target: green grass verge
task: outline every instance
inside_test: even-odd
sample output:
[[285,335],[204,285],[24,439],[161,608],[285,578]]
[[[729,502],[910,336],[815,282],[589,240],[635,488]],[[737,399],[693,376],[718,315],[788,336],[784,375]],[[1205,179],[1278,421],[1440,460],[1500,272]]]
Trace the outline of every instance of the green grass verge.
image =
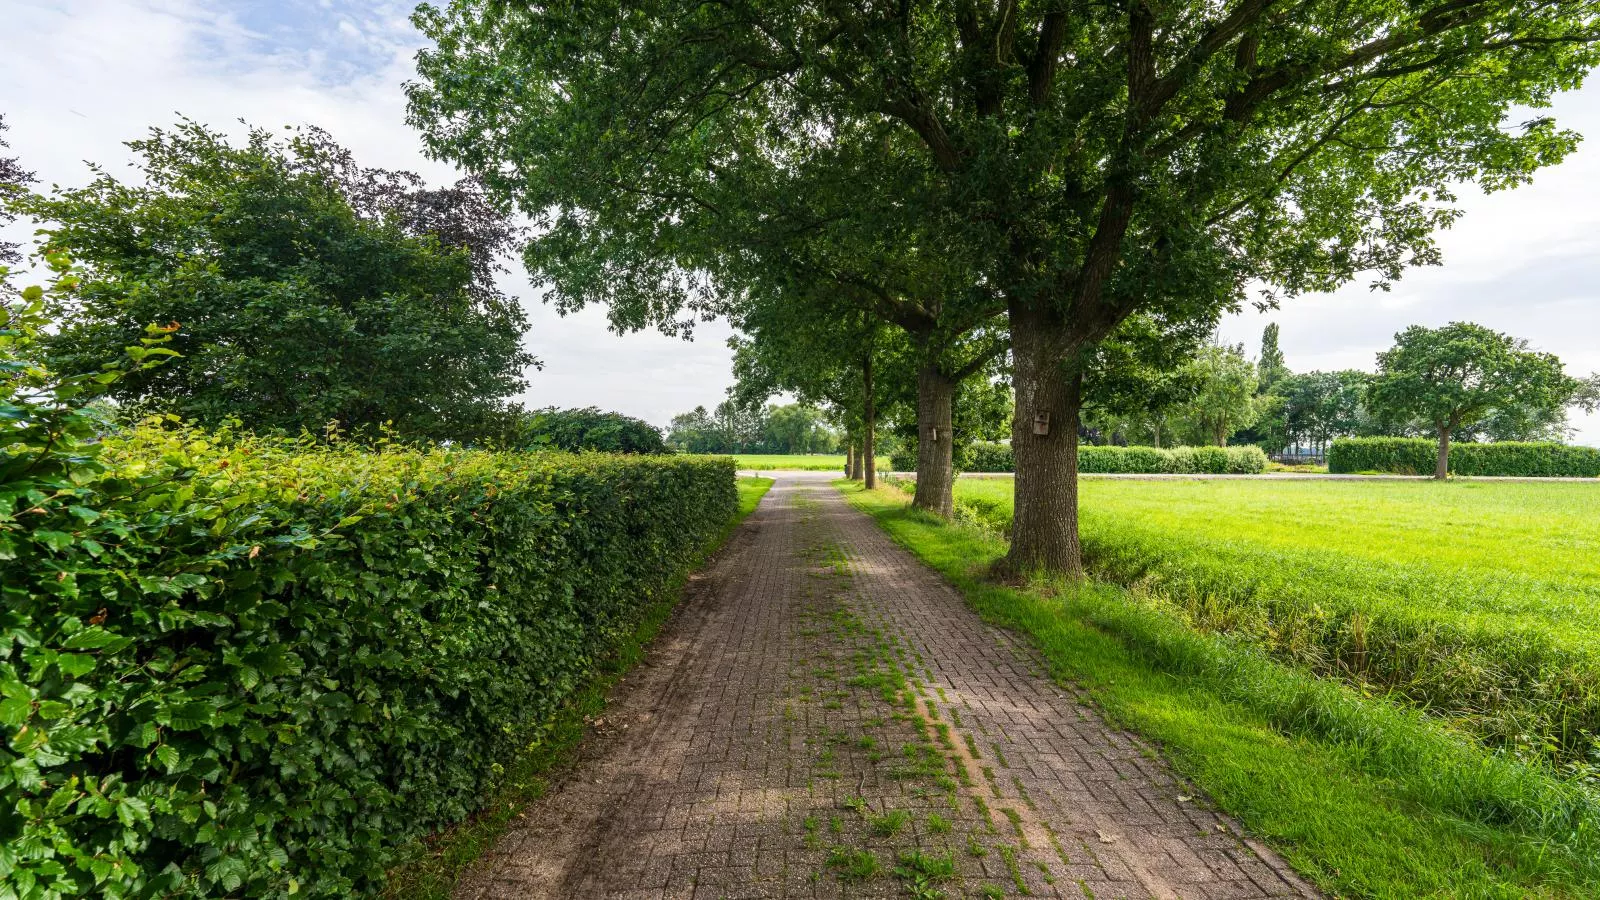
[[[742,470],[763,471],[801,470],[806,471],[834,471],[842,474],[846,457],[842,454],[734,454],[730,457],[735,459]],[[885,472],[890,470],[889,457],[877,457],[878,471]]]
[[[1403,699],[1495,748],[1548,761],[1600,788],[1600,518],[1592,514],[1600,486],[1494,482],[1083,482],[1081,527],[1086,563],[1095,576],[1130,587],[1142,601],[1173,610],[1196,628],[1248,641],[1297,666]],[[1003,530],[1011,519],[1010,481],[961,481],[956,496],[966,513]]]
[[946,523],[908,509],[903,494],[890,487],[867,493],[857,484],[838,482],[852,503],[873,516],[892,537],[952,581],[986,620],[1030,636],[1059,678],[1082,685],[1108,717],[1160,745],[1175,765],[1253,833],[1278,849],[1300,871],[1327,890],[1347,896],[1473,898],[1592,897],[1600,890],[1600,807],[1594,795],[1537,767],[1496,755],[1428,721],[1421,713],[1271,660],[1255,647],[1194,631],[1169,612],[1138,602],[1123,589],[1102,583],[1038,582],[1018,589],[987,582],[982,574],[1005,550],[1004,540],[990,530]]
[[[607,695],[620,679],[640,661],[681,597],[681,585],[644,610],[636,628],[621,640],[608,657],[598,663],[593,678],[573,695],[549,726],[543,740],[518,759],[509,762],[502,787],[475,817],[412,848],[403,862],[391,870],[384,896],[393,900],[448,900],[459,876],[498,841],[521,810],[546,792],[552,774],[571,761],[578,745],[587,732],[587,722],[604,713]],[[706,558],[720,548],[757,505],[774,482],[770,478],[743,477],[738,479],[738,514],[704,552]]]

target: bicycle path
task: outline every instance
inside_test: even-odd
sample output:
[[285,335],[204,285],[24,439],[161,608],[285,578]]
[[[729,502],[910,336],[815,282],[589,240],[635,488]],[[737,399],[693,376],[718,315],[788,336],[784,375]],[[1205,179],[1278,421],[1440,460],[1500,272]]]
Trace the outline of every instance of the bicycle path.
[[463,881],[455,896],[475,900],[494,898],[765,898],[918,897],[1247,898],[1317,896],[1276,855],[1249,839],[1141,741],[1104,723],[1090,706],[1047,677],[1041,660],[1016,637],[984,624],[954,589],[892,541],[829,484],[832,473],[784,473],[722,553],[696,579],[644,662],[621,683],[572,771],[521,815],[515,826]]

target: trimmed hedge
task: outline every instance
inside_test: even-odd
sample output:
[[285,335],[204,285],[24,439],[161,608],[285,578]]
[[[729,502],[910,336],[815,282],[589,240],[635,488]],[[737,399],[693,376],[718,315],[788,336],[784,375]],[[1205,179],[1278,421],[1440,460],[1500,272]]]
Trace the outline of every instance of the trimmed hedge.
[[[1260,448],[1251,445],[1234,447],[1184,447],[1172,448],[1101,446],[1085,445],[1079,447],[1079,472],[1094,474],[1258,474],[1266,469],[1267,458]],[[1014,467],[1010,445],[1000,443],[981,443],[974,446],[972,455],[975,464],[968,470],[978,472],[1011,472]]]
[[[1492,443],[1453,443],[1450,448],[1449,471],[1464,476],[1584,477],[1600,477],[1600,449],[1549,442],[1496,442]],[[1437,443],[1431,438],[1341,438],[1334,441],[1327,452],[1330,473],[1381,472],[1414,475],[1432,475],[1436,467]]]
[[500,766],[540,740],[546,722],[647,603],[675,587],[736,512],[734,464],[728,459],[331,448],[146,427],[106,440],[97,457],[47,458],[46,470],[20,465],[34,458],[0,446],[0,624],[0,882],[22,896],[350,896],[375,890],[398,847],[470,815],[494,788]]

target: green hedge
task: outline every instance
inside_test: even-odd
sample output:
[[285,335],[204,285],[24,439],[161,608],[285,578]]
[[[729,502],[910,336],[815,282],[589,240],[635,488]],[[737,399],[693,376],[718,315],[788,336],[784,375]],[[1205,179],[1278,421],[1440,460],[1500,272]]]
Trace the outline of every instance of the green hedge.
[[500,766],[540,740],[544,724],[642,607],[675,585],[736,512],[734,465],[726,459],[313,448],[244,438],[146,428],[105,441],[97,456],[0,450],[0,736],[0,883],[21,896],[347,896],[375,890],[397,847],[469,816],[494,787]]
[[[1222,447],[1184,447],[1172,448],[1100,446],[1086,445],[1079,448],[1079,471],[1084,473],[1145,474],[1257,474],[1265,470],[1267,460],[1264,453],[1256,446]],[[973,464],[968,471],[983,472],[1011,472],[1014,466],[1010,445],[1002,443],[978,443],[972,450]]]
[[[1493,443],[1459,443],[1451,445],[1449,467],[1452,473],[1465,476],[1590,477],[1600,477],[1600,449],[1545,442],[1497,442]],[[1330,473],[1380,472],[1413,475],[1430,475],[1436,470],[1437,443],[1431,438],[1341,438],[1334,441],[1327,452]]]

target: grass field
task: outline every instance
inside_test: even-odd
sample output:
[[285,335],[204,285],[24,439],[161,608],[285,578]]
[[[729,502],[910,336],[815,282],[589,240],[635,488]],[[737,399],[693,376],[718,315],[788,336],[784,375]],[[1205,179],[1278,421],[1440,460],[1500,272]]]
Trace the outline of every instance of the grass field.
[[[1499,750],[1548,759],[1571,775],[1600,783],[1600,527],[1600,486],[1487,482],[1408,482],[1086,481],[1082,487],[1082,525],[1086,563],[1097,577],[1130,587],[1141,601],[1176,612],[1193,627],[1261,646],[1280,659],[1413,704]],[[962,480],[957,498],[972,515],[1002,529],[1010,521],[1010,482]]]
[[[765,471],[796,470],[819,471],[833,471],[843,473],[846,457],[842,454],[735,454],[731,456],[736,460],[742,470]],[[877,457],[877,466],[879,471],[886,472],[890,470],[889,457]]]
[[[1354,671],[1339,678],[1321,677],[1297,655],[1318,631],[1294,620],[1290,600],[1263,601],[1229,587],[1234,577],[1252,583],[1261,595],[1278,588],[1312,591],[1323,604],[1352,589],[1358,596],[1327,618],[1352,621],[1342,610],[1379,605],[1361,586],[1364,575],[1395,575],[1394,548],[1381,546],[1420,528],[1437,495],[1374,496],[1375,485],[1357,484],[1357,492],[1316,495],[1343,483],[1105,482],[1085,487],[1086,535],[1100,572],[1141,558],[1143,569],[1130,588],[1104,580],[1000,585],[987,579],[988,566],[1006,551],[999,529],[947,524],[907,509],[904,494],[841,483],[851,501],[871,514],[899,541],[952,580],[987,619],[1028,635],[1058,676],[1083,686],[1107,716],[1156,742],[1179,769],[1332,895],[1366,897],[1591,897],[1600,895],[1600,792],[1556,771],[1542,756],[1500,753]],[[1298,521],[1315,522],[1322,509],[1291,511],[1264,491],[1313,490],[1300,504],[1328,504],[1335,520],[1320,531],[1363,526],[1332,541],[1323,561],[1344,559],[1328,571],[1346,580],[1324,591],[1296,571],[1308,549],[1275,536]],[[968,516],[997,524],[1009,511],[1008,483],[964,480],[959,487]],[[1543,529],[1527,525],[1549,560],[1568,552]],[[1301,637],[1263,654],[1278,626]],[[1582,506],[1556,495],[1546,498],[1558,516]],[[1228,525],[1235,510],[1264,536],[1251,544],[1251,527]],[[1419,543],[1434,549],[1451,546],[1446,531]],[[1540,620],[1576,626],[1580,617],[1551,614]],[[1493,562],[1484,562],[1466,577],[1491,578]],[[1434,619],[1467,604],[1431,606]],[[1507,516],[1519,507],[1517,496],[1500,498]],[[1187,605],[1173,596],[1187,590],[1204,599]],[[1445,563],[1435,570],[1409,570],[1413,578],[1449,571]],[[1497,617],[1506,626],[1527,619],[1506,611]],[[1532,562],[1512,576],[1532,581]],[[1477,511],[1472,498],[1444,500]],[[1205,554],[1231,550],[1212,565]],[[1107,531],[1120,531],[1120,542],[1101,539]],[[1366,614],[1376,624],[1389,612]],[[1473,555],[1458,548],[1448,559]]]

